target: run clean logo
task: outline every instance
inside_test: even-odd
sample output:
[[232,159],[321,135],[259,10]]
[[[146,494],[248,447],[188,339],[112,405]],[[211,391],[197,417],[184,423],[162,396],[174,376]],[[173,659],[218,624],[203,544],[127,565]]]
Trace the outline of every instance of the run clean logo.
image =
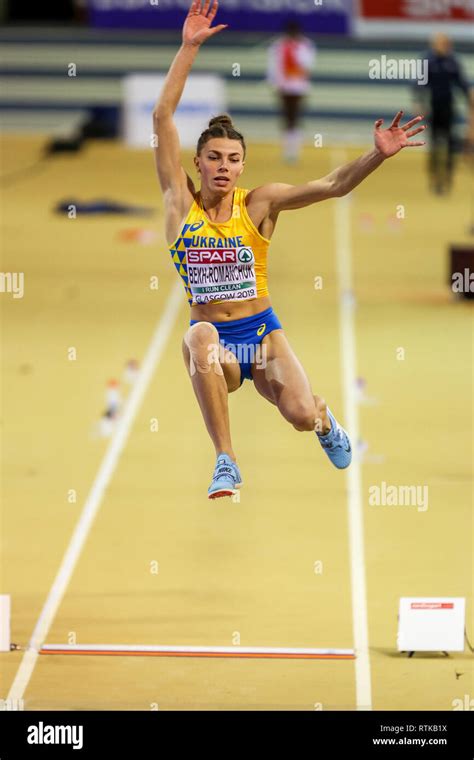
[[45,725],[42,721],[37,724],[28,726],[27,742],[30,744],[65,744],[72,745],[74,750],[83,748],[83,726],[59,725]]

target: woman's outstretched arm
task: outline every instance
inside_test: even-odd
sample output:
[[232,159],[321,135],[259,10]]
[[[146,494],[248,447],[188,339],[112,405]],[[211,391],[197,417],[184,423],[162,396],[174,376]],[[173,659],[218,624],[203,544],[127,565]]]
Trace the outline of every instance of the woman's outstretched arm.
[[153,131],[156,167],[162,191],[165,195],[168,191],[176,192],[187,183],[187,177],[181,164],[181,149],[178,132],[173,117],[183,92],[187,77],[198,51],[198,47],[183,44],[178,52],[168,73],[162,92],[153,112]]
[[188,177],[181,164],[181,149],[178,132],[173,117],[179,103],[190,71],[201,44],[227,26],[225,24],[210,28],[218,9],[218,1],[205,0],[203,8],[200,0],[193,0],[183,26],[182,44],[168,72],[162,91],[153,111],[153,129],[155,160],[158,177],[165,201],[167,234],[168,239],[174,237],[171,231],[180,220],[190,201],[194,192],[192,180]]
[[336,169],[325,177],[297,186],[280,183],[274,183],[262,186],[253,191],[255,200],[266,200],[270,211],[276,212],[301,208],[326,199],[346,195],[358,185],[386,160],[404,148],[424,145],[423,141],[411,141],[408,139],[424,131],[425,126],[419,124],[423,117],[419,115],[401,127],[400,122],[403,113],[401,110],[394,118],[388,129],[382,129],[383,119],[376,120],[374,131],[374,148],[355,160]]
[[206,0],[202,9],[200,0],[193,0],[183,26],[182,35],[182,45],[171,66],[165,81],[163,89],[153,111],[153,118],[174,113],[180,101],[188,75],[200,46],[208,39],[228,26],[222,25],[211,28],[211,24],[215,17],[218,9],[218,1],[214,0],[211,8],[210,6],[211,0]]

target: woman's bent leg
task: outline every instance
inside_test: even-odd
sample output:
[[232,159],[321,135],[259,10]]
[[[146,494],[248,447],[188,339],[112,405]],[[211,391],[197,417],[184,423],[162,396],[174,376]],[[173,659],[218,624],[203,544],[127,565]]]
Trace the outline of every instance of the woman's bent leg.
[[[226,452],[235,462],[236,460],[231,441],[228,405],[228,393],[237,389],[240,385],[240,367],[236,357],[220,345],[218,331],[210,322],[198,322],[189,328],[183,339],[183,355],[207,429],[215,447],[216,455]],[[222,364],[219,358],[223,359]]]

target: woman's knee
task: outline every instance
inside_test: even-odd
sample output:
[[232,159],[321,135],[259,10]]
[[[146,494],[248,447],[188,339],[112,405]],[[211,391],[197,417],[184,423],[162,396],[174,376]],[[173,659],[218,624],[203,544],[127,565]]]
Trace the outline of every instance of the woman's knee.
[[219,338],[217,329],[211,322],[201,321],[190,326],[187,331],[184,337],[184,340],[187,346],[192,350],[198,349],[208,345],[213,342],[217,342]]
[[206,373],[210,371],[211,366],[215,365],[215,370],[222,374],[222,370],[219,359],[219,335],[215,326],[211,322],[200,321],[191,326],[187,331],[183,339],[182,350],[183,348],[183,356],[191,374],[197,371]]

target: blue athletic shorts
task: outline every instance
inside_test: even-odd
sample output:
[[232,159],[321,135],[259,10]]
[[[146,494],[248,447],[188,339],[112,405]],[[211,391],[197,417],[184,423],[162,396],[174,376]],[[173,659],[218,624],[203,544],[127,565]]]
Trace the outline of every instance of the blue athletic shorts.
[[[220,343],[235,354],[239,362],[241,370],[241,385],[245,378],[252,380],[251,369],[252,360],[258,364],[262,359],[262,350],[259,346],[265,336],[274,330],[283,328],[272,307],[267,309],[251,316],[235,320],[211,323],[218,329]],[[191,320],[190,325],[196,324],[199,320]]]

